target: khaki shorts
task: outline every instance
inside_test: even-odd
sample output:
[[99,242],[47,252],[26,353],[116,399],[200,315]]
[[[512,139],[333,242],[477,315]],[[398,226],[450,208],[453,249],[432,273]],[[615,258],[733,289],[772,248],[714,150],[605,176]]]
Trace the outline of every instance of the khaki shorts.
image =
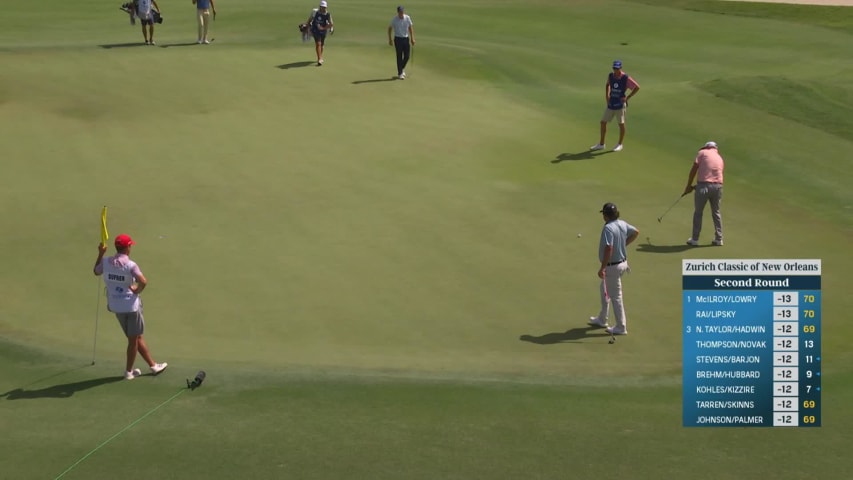
[[617,110],[613,110],[609,108],[606,108],[602,117],[601,122],[605,123],[609,123],[613,118],[617,118],[619,124],[624,124],[626,117],[626,108],[624,105],[621,109]]
[[117,319],[123,331],[127,337],[144,335],[144,319],[142,309],[140,306],[140,310],[135,312],[119,313],[115,313]]

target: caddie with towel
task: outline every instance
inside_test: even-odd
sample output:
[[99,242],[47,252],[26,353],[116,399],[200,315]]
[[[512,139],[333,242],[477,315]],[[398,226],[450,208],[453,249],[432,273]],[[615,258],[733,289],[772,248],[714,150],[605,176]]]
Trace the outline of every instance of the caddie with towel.
[[211,20],[211,13],[214,21],[216,17],[216,10],[214,0],[192,0],[192,3],[196,5],[196,12],[198,28],[197,40],[197,44],[210,44],[210,40],[208,37],[209,28]]

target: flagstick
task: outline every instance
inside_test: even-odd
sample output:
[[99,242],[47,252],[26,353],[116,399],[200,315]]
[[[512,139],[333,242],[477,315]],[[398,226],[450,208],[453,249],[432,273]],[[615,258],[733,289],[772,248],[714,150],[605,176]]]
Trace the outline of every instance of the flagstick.
[[[101,218],[101,242],[99,249],[99,260],[101,260],[103,253],[100,253],[100,248],[105,248],[109,237],[107,229],[107,207],[105,204],[102,209]],[[95,321],[95,328],[93,346],[93,354],[92,365],[95,365],[97,340],[98,325],[100,306],[100,294],[101,290],[100,283],[100,279],[96,279],[98,288]]]
[[98,288],[95,320],[95,325],[93,347],[93,356],[91,365],[95,365],[96,352],[97,340],[98,324],[100,307],[100,291],[101,293],[100,279],[96,279]]

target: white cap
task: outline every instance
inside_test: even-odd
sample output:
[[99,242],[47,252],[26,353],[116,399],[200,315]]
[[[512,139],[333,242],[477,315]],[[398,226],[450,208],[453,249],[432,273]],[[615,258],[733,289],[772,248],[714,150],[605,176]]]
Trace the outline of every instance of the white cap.
[[319,6],[322,7],[327,7],[327,2],[324,0],[320,2]]
[[702,148],[704,149],[707,148],[718,148],[717,145],[717,143],[713,141],[709,141],[705,143]]

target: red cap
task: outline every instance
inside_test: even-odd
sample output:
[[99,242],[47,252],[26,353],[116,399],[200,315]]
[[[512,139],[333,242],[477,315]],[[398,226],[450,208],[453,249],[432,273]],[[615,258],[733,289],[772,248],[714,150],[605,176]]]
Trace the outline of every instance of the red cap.
[[116,248],[120,248],[123,249],[135,244],[135,243],[129,235],[125,234],[119,234],[115,239],[115,244]]

